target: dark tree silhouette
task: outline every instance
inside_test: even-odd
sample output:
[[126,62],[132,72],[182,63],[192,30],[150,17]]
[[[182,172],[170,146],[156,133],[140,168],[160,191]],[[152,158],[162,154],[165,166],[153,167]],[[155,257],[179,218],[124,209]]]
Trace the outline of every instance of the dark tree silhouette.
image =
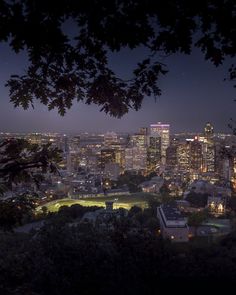
[[56,173],[57,171],[57,163],[60,161],[61,157],[59,149],[55,148],[52,148],[50,144],[40,146],[36,144],[30,144],[27,140],[21,139],[13,139],[0,142],[0,176],[2,191],[4,191],[4,187],[9,188],[14,183],[32,181],[37,184],[43,179],[43,175],[47,172]]
[[[74,99],[90,104],[94,103],[100,106],[101,110],[113,116],[119,117],[128,112],[130,108],[138,110],[145,96],[158,96],[162,93],[158,85],[158,78],[168,72],[166,66],[160,62],[159,56],[180,52],[186,54],[191,54],[193,47],[198,47],[203,52],[205,59],[210,60],[216,66],[224,62],[227,57],[234,58],[236,51],[236,5],[234,0],[201,0],[192,2],[187,0],[162,0],[158,1],[124,0],[109,1],[101,0],[62,0],[58,2],[41,0],[18,0],[14,1],[0,0],[0,42],[8,42],[12,50],[17,53],[24,50],[28,53],[29,65],[25,74],[21,76],[13,75],[7,83],[10,90],[10,97],[15,106],[21,106],[26,109],[37,100],[46,105],[50,109],[57,108],[62,116],[72,104]],[[138,63],[130,80],[125,80],[114,73],[109,66],[107,56],[109,52],[117,52],[124,48],[134,49],[138,47],[146,48],[149,52],[146,58]],[[235,69],[233,65],[230,72],[230,79],[235,79]],[[71,25],[71,33],[66,33],[65,26]]]
[[22,224],[23,220],[27,218],[31,218],[36,207],[37,197],[37,195],[32,193],[26,193],[4,200],[0,199],[0,230],[7,231],[12,231],[14,227],[18,225],[18,226]]

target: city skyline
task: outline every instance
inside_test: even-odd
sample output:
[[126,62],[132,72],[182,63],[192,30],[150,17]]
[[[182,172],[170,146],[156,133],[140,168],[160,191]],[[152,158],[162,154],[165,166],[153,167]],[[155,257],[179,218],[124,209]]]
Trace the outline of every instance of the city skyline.
[[214,129],[214,134],[217,134],[234,135],[231,129],[228,126],[228,130],[225,131],[221,130],[216,130],[214,124],[211,123],[213,122],[205,122],[201,127],[200,125],[198,130],[189,131],[185,130],[181,130],[174,132],[172,129],[172,125],[167,122],[161,122],[157,121],[159,122],[150,122],[145,126],[138,126],[138,128],[130,130],[109,129],[105,130],[68,130],[67,131],[59,130],[58,131],[47,129],[49,130],[37,130],[27,131],[23,130],[19,131],[5,130],[0,129],[0,134],[59,134],[63,135],[63,134],[67,135],[86,134],[93,135],[91,134],[104,135],[107,133],[114,132],[117,134],[140,134],[139,129],[142,128],[146,128],[150,130],[151,125],[162,124],[166,125],[165,124],[169,126],[170,135],[173,136],[173,135],[188,134],[194,136],[203,135],[204,133],[204,127],[209,123],[213,125]]
[[124,1],[72,0],[50,1],[0,0],[0,235],[0,294],[71,295],[89,295],[156,294],[162,289],[168,292],[168,286],[180,286],[181,290],[194,290],[195,286],[223,286],[224,290],[236,281],[236,113],[236,0],[182,1],[128,0]]

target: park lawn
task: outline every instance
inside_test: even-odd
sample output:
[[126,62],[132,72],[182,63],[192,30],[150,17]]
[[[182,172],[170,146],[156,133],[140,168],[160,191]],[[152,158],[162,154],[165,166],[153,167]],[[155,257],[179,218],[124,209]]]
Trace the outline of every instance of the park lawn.
[[[76,204],[77,204],[88,207],[93,206],[105,207],[105,202],[108,201],[114,200],[114,208],[122,208],[129,209],[133,206],[138,206],[142,208],[143,208],[147,207],[148,203],[148,201],[154,197],[156,197],[156,195],[147,193],[133,193],[135,194],[128,195],[112,196],[96,197],[92,198],[74,199],[65,199],[55,200],[45,204],[44,205],[48,210],[50,212],[57,212],[61,206],[70,206]],[[41,206],[37,207],[37,211],[41,211]]]

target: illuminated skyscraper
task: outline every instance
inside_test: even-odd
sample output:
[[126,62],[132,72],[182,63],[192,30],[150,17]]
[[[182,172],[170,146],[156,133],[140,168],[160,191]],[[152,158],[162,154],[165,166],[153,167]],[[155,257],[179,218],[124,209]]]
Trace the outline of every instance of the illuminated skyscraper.
[[147,159],[148,171],[150,173],[152,172],[156,172],[161,163],[161,139],[160,135],[156,135],[158,136],[150,137],[149,139],[149,143],[147,155]]
[[80,136],[75,136],[71,138],[71,140],[70,144],[72,152],[73,151],[79,151],[80,143]]
[[130,143],[132,147],[146,147],[147,145],[147,136],[142,134],[134,134],[136,135],[131,135],[130,139]]
[[156,123],[158,124],[151,124],[150,127],[150,135],[151,137],[155,137],[160,136],[161,138],[161,152],[162,162],[165,163],[166,154],[166,150],[168,147],[170,143],[170,125],[168,124],[163,124],[160,122]]
[[202,143],[203,161],[203,172],[215,172],[215,147],[213,142],[209,141]]
[[168,169],[170,169],[175,170],[173,169],[177,168],[178,161],[177,152],[177,145],[171,145],[167,148],[166,153],[166,167],[167,165]]
[[207,122],[204,129],[204,136],[205,136],[207,140],[211,140],[213,137],[214,133],[214,129],[211,123],[209,122]]
[[116,159],[115,150],[111,149],[105,149],[101,150],[101,168],[104,169],[106,164],[111,163],[115,163]]
[[203,171],[206,172],[215,172],[215,147],[213,139],[214,133],[214,129],[212,125],[208,122],[205,126],[204,131],[204,137],[205,137],[203,145]]
[[181,171],[188,172],[190,168],[190,146],[189,142],[185,142],[178,145],[177,150],[177,155],[178,169]]
[[203,159],[202,158],[202,146],[200,142],[199,142],[197,138],[195,138],[194,141],[190,142],[190,169],[191,169],[197,172],[201,172],[202,168],[202,163]]
[[104,145],[107,147],[111,147],[113,145],[118,143],[118,137],[116,133],[114,132],[107,132],[104,136]]
[[106,164],[116,164],[119,166],[121,173],[124,169],[124,164],[125,166],[124,159],[124,150],[122,149],[110,149],[106,148],[101,150],[100,165],[101,169],[105,170]]
[[129,170],[138,171],[143,170],[141,171],[146,171],[147,167],[147,149],[143,147],[134,147],[130,148],[126,148],[125,151],[125,170]]

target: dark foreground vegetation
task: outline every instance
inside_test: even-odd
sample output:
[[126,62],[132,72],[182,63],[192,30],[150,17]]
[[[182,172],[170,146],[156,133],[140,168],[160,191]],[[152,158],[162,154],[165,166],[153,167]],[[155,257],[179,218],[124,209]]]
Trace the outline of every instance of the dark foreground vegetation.
[[[192,241],[187,244],[172,244],[168,241],[164,241],[151,227],[141,226],[140,217],[141,212],[137,209],[133,209],[129,215],[113,223],[114,230],[102,230],[87,224],[77,223],[85,209],[81,212],[80,205],[71,209],[65,208],[47,219],[43,228],[39,231],[28,234],[22,233],[2,233],[0,247],[0,294],[8,295],[13,294],[55,295],[102,294],[153,294],[163,286],[167,290],[170,286],[167,282],[173,282],[175,286],[186,287],[189,283],[193,287],[203,283],[216,287],[218,280],[224,283],[225,287],[236,280],[236,233],[216,242],[202,244]],[[132,231],[135,223],[137,231]]]

